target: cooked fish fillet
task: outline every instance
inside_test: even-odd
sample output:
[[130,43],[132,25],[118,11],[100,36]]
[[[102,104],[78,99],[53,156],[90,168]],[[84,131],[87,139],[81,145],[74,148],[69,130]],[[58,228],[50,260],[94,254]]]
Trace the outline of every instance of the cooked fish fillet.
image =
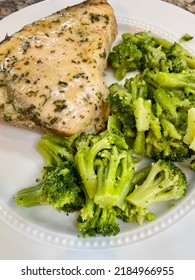
[[113,10],[106,0],[87,0],[85,2],[66,8],[47,17],[26,26],[21,30],[10,37],[5,39],[0,45],[0,118],[16,125],[20,125],[45,132],[49,131],[66,135],[70,135],[83,132],[92,133],[102,130],[104,128],[108,113],[107,98],[108,94],[108,90],[104,82],[103,73],[106,67],[107,57],[117,33],[117,26]]

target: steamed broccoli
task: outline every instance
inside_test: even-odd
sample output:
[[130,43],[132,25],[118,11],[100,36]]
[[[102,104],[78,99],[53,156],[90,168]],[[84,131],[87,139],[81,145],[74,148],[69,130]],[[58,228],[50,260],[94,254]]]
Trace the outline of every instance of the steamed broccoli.
[[[143,208],[135,206],[126,201],[126,197],[122,205],[115,207],[117,218],[122,220],[123,222],[128,223],[133,222],[141,224],[146,220],[151,221],[155,220],[155,214],[150,211],[146,208]],[[135,173],[132,179],[131,184],[131,189],[130,193],[134,190],[135,186],[140,185],[145,181],[151,169],[151,163],[149,166],[143,167],[138,171]]]
[[146,208],[138,207],[127,202],[126,201],[123,208],[116,207],[115,210],[116,210],[117,218],[122,220],[123,222],[128,223],[135,222],[133,223],[143,224],[144,221],[152,221],[156,219],[156,218],[155,214],[150,211]]
[[113,119],[116,119],[110,116],[108,122],[108,126],[107,130],[97,135],[84,135],[77,140],[76,144],[77,148],[77,152],[75,156],[75,162],[83,183],[86,192],[90,199],[94,199],[95,203],[102,207],[108,207],[113,206],[120,202],[123,196],[128,193],[130,186],[130,182],[135,169],[134,160],[133,161],[132,151],[129,149],[124,137],[114,125]]
[[[176,58],[182,59],[181,60],[182,62],[188,66],[189,67],[183,67],[182,71],[183,70],[189,68],[194,69],[195,67],[195,56],[190,53],[189,51],[182,47],[182,45],[176,42],[171,46],[170,53],[170,54]],[[181,72],[181,71],[182,70],[178,71]],[[177,72],[176,70],[175,72]]]
[[126,200],[131,204],[137,207],[146,208],[152,204],[158,202],[174,200],[177,200],[185,196],[187,189],[187,180],[185,175],[180,168],[176,166],[173,162],[169,161],[162,160],[158,160],[157,162],[152,163],[151,169],[147,177],[141,185],[136,185],[134,190],[127,196]]
[[37,180],[37,185],[25,188],[17,192],[15,196],[16,203],[21,206],[25,207],[29,207],[41,205],[50,205],[60,211],[63,211],[67,213],[74,212],[82,208],[84,201],[84,196],[79,179],[77,170],[74,165],[74,157],[76,150],[74,144],[75,139],[79,136],[76,134],[70,137],[64,137],[56,136],[45,134],[41,139],[38,144],[38,148],[41,153],[45,159],[45,165],[42,170],[42,178]]
[[136,44],[127,39],[125,34],[121,36],[123,36],[123,42],[113,47],[113,49],[110,53],[108,57],[108,64],[110,64],[115,70],[115,75],[118,80],[122,80],[125,76],[127,72],[137,70],[141,65],[142,52],[141,52]]
[[123,204],[119,207],[115,207],[117,217],[125,222],[135,222],[141,224],[145,221],[152,221],[156,219],[156,214],[150,211],[149,206],[155,203],[176,200],[180,199],[185,196],[187,189],[187,180],[185,175],[182,170],[169,160],[160,160],[153,162],[149,165],[140,169],[140,170],[136,172],[132,181],[132,188],[130,192],[125,199]]
[[158,71],[154,72],[148,72],[146,75],[146,77],[150,78],[155,82],[157,86],[159,86],[163,88],[176,89],[180,89],[189,88],[193,91],[195,88],[195,69],[187,69],[178,73],[170,73]]
[[59,211],[63,211],[67,213],[74,212],[82,208],[84,201],[84,195],[80,185],[77,173],[75,168],[71,162],[63,161],[56,165],[48,165],[43,167],[43,172],[42,177],[35,186],[25,188],[17,192],[15,196],[16,203],[20,206],[27,207],[37,206],[42,205],[50,205]]
[[79,135],[75,134],[69,137],[64,136],[62,137],[50,134],[45,134],[41,139],[39,143],[38,144],[38,149],[45,159],[45,163],[46,165],[55,164],[60,162],[63,160],[74,162],[74,158],[76,151],[76,149],[74,143],[76,139]]
[[109,92],[110,92],[108,99],[109,97],[109,104],[112,114],[113,115],[117,116],[117,117],[121,122],[123,126],[121,129],[124,134],[130,137],[132,137],[136,134],[134,133],[135,125],[135,119],[132,106],[132,96],[127,89],[117,83],[113,83],[109,88]]
[[103,208],[122,204],[126,196],[129,192],[131,188],[131,181],[133,177],[135,169],[135,165],[134,164],[132,155],[132,151],[126,150],[116,149],[118,147],[114,146],[109,150],[102,151],[99,155],[99,157],[95,163],[97,170],[97,177],[98,181],[97,190],[95,195],[94,200],[96,204]]
[[[195,105],[195,95],[191,96],[190,94],[180,90],[160,87],[154,78],[158,73],[150,71],[146,71],[145,73],[136,75],[134,78],[127,79],[124,86],[115,83],[109,87],[109,102],[112,114],[119,118],[122,126],[122,131],[125,136],[131,138],[131,146],[135,153],[155,159],[163,158],[175,161],[183,161],[190,157],[192,153],[184,140],[184,136],[187,128],[187,113],[189,109]],[[135,92],[132,88],[131,85],[137,83],[140,79],[146,83],[147,83],[147,92],[145,89],[144,94],[140,94],[138,89],[136,95]]]
[[118,234],[120,230],[119,224],[117,222],[117,215],[115,210],[114,207],[108,207],[102,208],[94,202],[94,200],[89,198],[87,194],[86,195],[86,202],[81,210],[79,215],[77,219],[78,224],[77,225],[78,230],[81,232],[83,237],[91,236],[95,236],[98,234],[100,234],[104,236],[113,236]]
[[162,38],[153,36],[153,35],[146,32],[139,32],[134,34],[126,33],[122,35],[122,42],[117,45],[113,47],[113,49],[108,58],[108,62],[114,69],[116,78],[121,81],[125,76],[127,72],[136,70],[143,71],[146,69],[154,70],[157,69],[164,72],[180,72],[186,69],[191,68],[195,68],[195,57],[186,50],[178,43],[172,43]]
[[174,162],[178,161],[178,162],[182,161],[186,161],[192,154],[192,153],[189,148],[189,146],[185,144],[182,140],[179,140],[168,137],[163,136],[159,139],[157,139],[152,131],[150,130],[147,135],[146,142],[145,156],[152,158],[156,160],[161,159],[170,160]]
[[193,107],[194,108],[190,108],[188,111],[187,125],[186,134],[184,136],[184,143],[185,143],[190,146],[188,147],[194,151],[195,151],[195,108]]

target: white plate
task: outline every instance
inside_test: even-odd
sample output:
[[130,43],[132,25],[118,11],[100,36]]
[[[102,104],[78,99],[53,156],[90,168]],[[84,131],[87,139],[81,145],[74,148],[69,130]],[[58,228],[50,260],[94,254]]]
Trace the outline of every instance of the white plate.
[[[110,237],[78,238],[78,233],[75,223],[76,218],[75,215],[66,216],[58,213],[50,207],[37,207],[28,209],[17,207],[12,198],[16,191],[24,187],[35,184],[35,179],[40,176],[43,160],[36,148],[40,135],[24,129],[15,128],[5,124],[0,124],[0,226],[6,223],[13,228],[13,236],[15,230],[35,240],[50,244],[63,248],[86,249],[90,250],[107,248],[108,249],[126,246],[130,244],[134,244],[154,236],[170,227],[176,222],[180,221],[195,207],[195,190],[192,189],[195,176],[189,170],[184,168],[189,181],[189,190],[187,196],[176,204],[172,210],[168,210],[166,205],[158,206],[156,210],[157,217],[156,221],[141,226],[121,223],[121,231],[119,235],[115,237]],[[121,1],[115,0],[108,1],[114,8],[118,21],[119,33],[116,43],[120,40],[122,33],[127,32],[143,30],[148,30],[171,41],[178,40],[183,34],[187,32],[195,37],[195,16],[181,9],[174,6],[158,0],[125,0]],[[50,0],[31,6],[11,15],[0,22],[0,40],[4,38],[6,34],[10,35],[20,29],[26,24],[52,13],[66,6],[80,2],[77,0]],[[190,42],[186,43],[186,47],[194,52],[195,50],[195,39]],[[112,76],[108,73],[107,78],[108,85],[115,80]]]

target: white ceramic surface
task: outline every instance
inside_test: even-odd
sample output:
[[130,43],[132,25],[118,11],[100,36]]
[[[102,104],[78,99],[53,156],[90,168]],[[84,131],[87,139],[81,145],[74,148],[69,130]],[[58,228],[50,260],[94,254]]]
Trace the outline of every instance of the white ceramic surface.
[[[172,210],[168,210],[166,204],[158,205],[155,209],[157,216],[156,221],[140,226],[121,223],[121,231],[118,236],[109,238],[99,237],[82,239],[77,237],[78,233],[75,226],[75,215],[67,216],[58,213],[49,207],[39,207],[28,209],[17,207],[12,198],[15,192],[23,187],[34,184],[36,179],[40,174],[43,161],[36,149],[36,145],[40,138],[39,134],[22,129],[12,127],[6,124],[0,124],[0,244],[0,259],[7,258],[33,258],[38,259],[59,258],[75,258],[76,254],[80,258],[105,258],[116,259],[151,258],[151,253],[158,258],[191,258],[195,256],[191,249],[192,239],[191,232],[195,232],[195,226],[191,221],[194,217],[195,196],[194,183],[195,175],[183,166],[188,177],[189,183],[189,190],[187,196],[176,204]],[[120,40],[122,33],[130,31],[147,30],[172,41],[178,40],[186,31],[195,37],[195,16],[177,7],[158,0],[125,0],[121,1],[112,0],[108,1],[114,8],[118,21],[119,33],[116,43]],[[10,35],[29,23],[65,7],[80,2],[73,0],[51,0],[42,2],[19,11],[0,21],[0,39],[3,39],[6,33]],[[159,243],[165,244],[175,236],[171,253],[169,252],[170,248],[160,246],[161,250],[155,244]],[[195,52],[195,39],[185,45],[190,51]],[[109,84],[115,81],[111,73],[107,73],[107,83]],[[181,243],[185,245],[178,255],[177,250]],[[30,253],[27,248],[31,244],[35,245]],[[17,251],[19,244],[23,249]],[[190,232],[185,232],[187,227]],[[83,257],[83,251],[87,253]],[[189,250],[185,250],[188,245]],[[143,248],[143,256],[141,253]]]

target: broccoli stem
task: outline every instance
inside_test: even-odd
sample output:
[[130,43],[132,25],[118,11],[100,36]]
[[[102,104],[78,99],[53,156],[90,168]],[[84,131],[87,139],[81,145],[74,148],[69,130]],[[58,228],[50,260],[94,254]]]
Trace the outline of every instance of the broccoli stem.
[[162,88],[158,88],[154,93],[154,95],[156,102],[158,102],[164,110],[169,112],[175,120],[176,118],[177,120],[178,116],[175,104],[173,103],[173,99],[168,95],[166,90]]
[[95,143],[93,145],[91,148],[85,150],[81,149],[78,150],[75,157],[75,160],[79,173],[81,177],[86,190],[90,198],[94,198],[97,188],[97,176],[94,167],[94,162],[97,155],[101,150],[105,149],[109,149],[111,145],[107,136],[106,138],[101,139]]
[[17,194],[14,198],[16,201],[17,205],[25,207],[31,207],[36,206],[47,205],[49,204],[45,196],[43,195],[42,194],[42,184],[38,184],[37,186],[33,186],[31,187],[25,188],[17,192]]
[[147,166],[143,168],[139,171],[135,173],[132,179],[132,182],[131,183],[133,187],[138,184],[138,185],[142,184],[148,175],[151,169],[151,166]]
[[[173,183],[171,179],[170,179],[166,176],[166,172],[164,172],[160,166],[156,165],[155,168],[151,168],[150,172],[145,180],[142,185],[139,185],[135,187],[134,191],[127,196],[127,201],[138,207],[142,208],[146,208],[151,204],[155,202],[158,202],[158,194],[162,192],[162,189],[166,190],[167,189],[168,190],[169,188]],[[161,194],[160,197],[160,201],[165,201],[171,199],[170,194],[166,195],[166,192],[165,195]]]
[[145,145],[146,141],[145,136],[145,131],[138,131],[134,142],[134,147],[133,149],[136,154],[143,155],[145,154]]
[[193,89],[195,89],[195,71],[191,70],[187,71],[184,71],[180,73],[171,73],[161,72],[157,72],[156,75],[155,79],[158,84],[162,86],[160,87],[175,88],[183,88],[188,86]]
[[131,153],[128,151],[119,151],[115,145],[111,150],[102,152],[100,156],[104,159],[98,160],[97,165],[98,186],[96,194],[94,198],[96,204],[103,208],[105,208],[123,204],[125,198],[129,192],[131,187],[131,182],[135,169],[133,159]]
[[158,45],[163,47],[163,49],[168,50],[170,50],[172,45],[173,44],[165,39],[158,37],[153,37],[154,40]]
[[165,137],[170,137],[174,139],[181,140],[182,137],[181,136],[177,131],[175,127],[171,122],[164,118],[162,118],[160,119],[163,130],[163,133]]
[[110,207],[116,205],[117,202],[119,197],[118,189],[116,185],[116,182],[117,174],[120,162],[123,156],[123,155],[119,153],[116,146],[115,146],[108,152],[109,151],[105,151],[100,155],[104,158],[107,157],[107,161],[101,161],[99,167],[97,168],[98,180],[98,185],[96,194],[94,199],[96,204],[97,204],[101,207]]
[[184,136],[183,140],[185,144],[189,145],[189,148],[193,150],[194,152],[195,150],[195,126],[194,128],[195,120],[195,108],[190,108],[188,111],[187,127],[186,132]]
[[133,104],[134,108],[134,112],[136,124],[137,131],[145,131],[149,130],[151,119],[151,100],[144,100],[144,99],[140,97],[136,100],[135,100]]

